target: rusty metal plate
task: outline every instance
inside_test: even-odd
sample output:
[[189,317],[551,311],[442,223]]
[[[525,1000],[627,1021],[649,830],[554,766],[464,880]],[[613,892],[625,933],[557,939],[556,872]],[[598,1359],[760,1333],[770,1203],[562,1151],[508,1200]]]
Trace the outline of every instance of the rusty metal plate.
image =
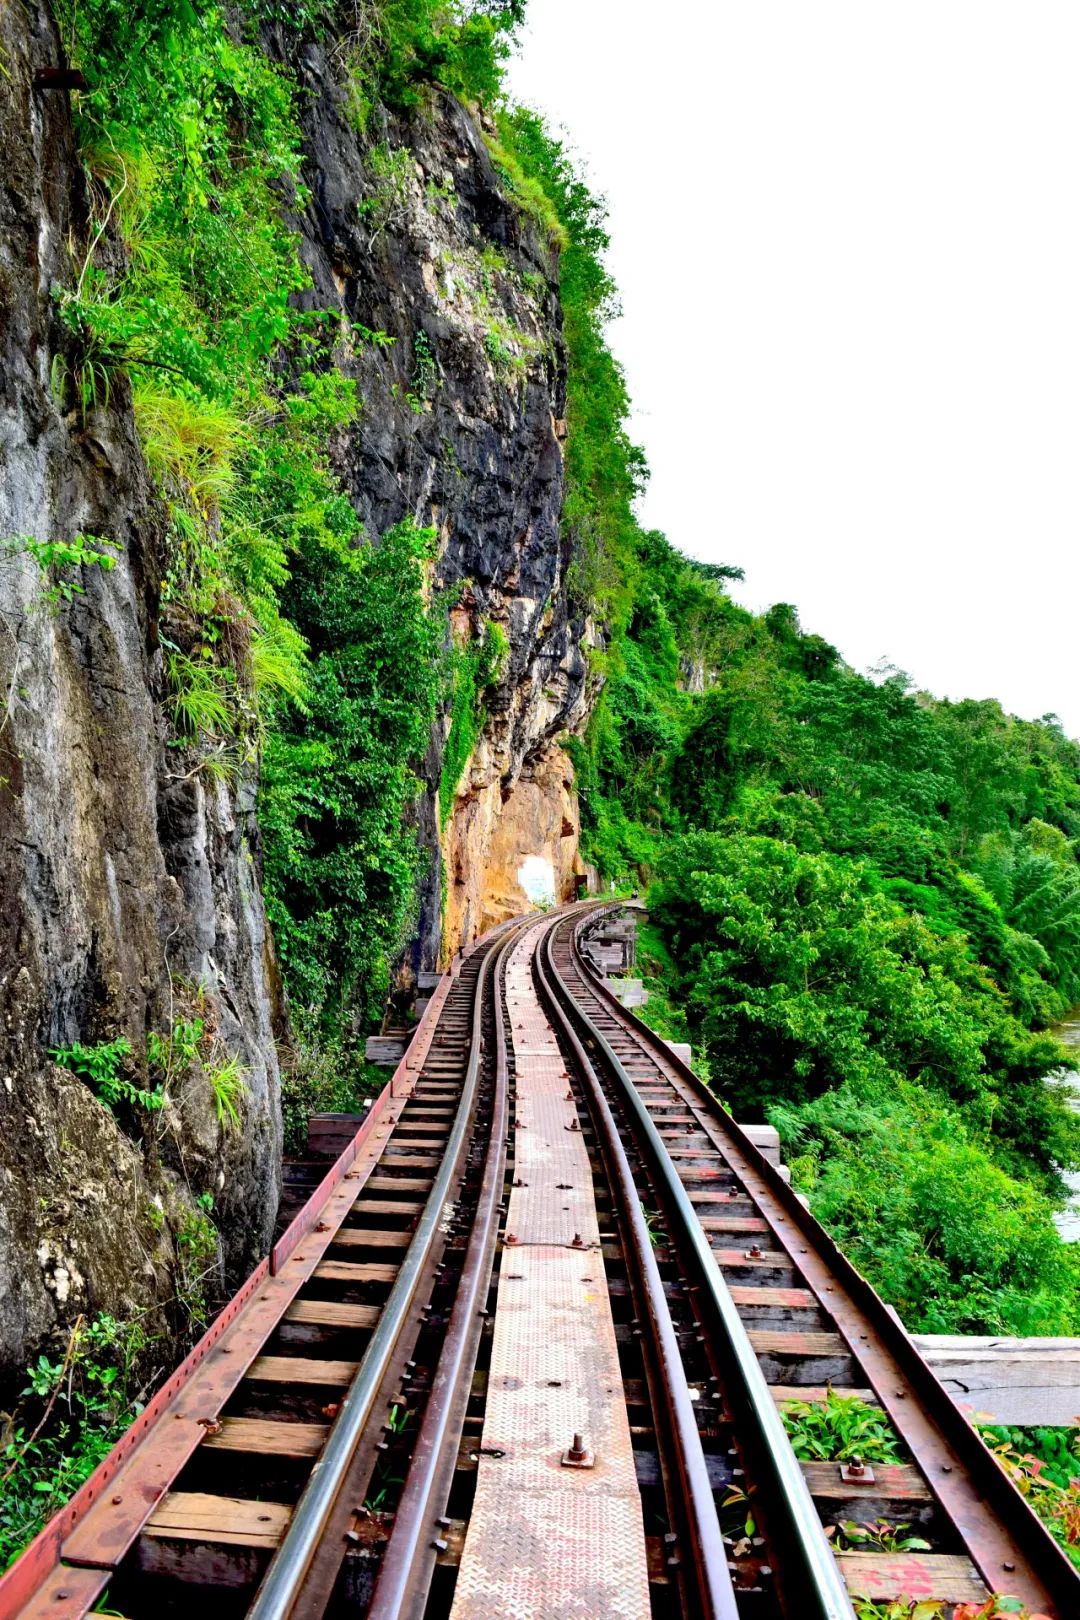
[[[621,1620],[648,1620],[650,1606],[641,1505],[602,1258],[588,1156],[580,1132],[568,1128],[577,1117],[561,1052],[533,991],[529,963],[538,934],[534,930],[515,949],[507,968],[507,991],[517,1076],[515,1174],[505,1229],[518,1240],[503,1252],[477,1489],[456,1588],[451,1620],[489,1620],[494,1613],[515,1620],[612,1617]],[[565,1467],[561,1459],[579,1433],[594,1462],[590,1468]]]

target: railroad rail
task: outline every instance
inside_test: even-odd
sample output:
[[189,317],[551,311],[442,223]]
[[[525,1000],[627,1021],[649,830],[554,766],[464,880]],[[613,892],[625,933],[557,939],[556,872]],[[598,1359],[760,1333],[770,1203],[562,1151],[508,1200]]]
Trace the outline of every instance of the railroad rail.
[[[494,928],[443,977],[394,1076],[284,1236],[95,1474],[0,1581],[0,1620],[79,1620],[102,1601],[127,1620],[199,1614],[204,1619],[494,1620],[504,1615],[707,1616],[728,1620],[851,1620],[853,1598],[971,1603],[1006,1590],[1054,1620],[1080,1615],[1080,1580],[884,1306],[759,1151],[669,1047],[613,998],[586,958],[587,935],[619,908],[597,901]],[[901,1465],[798,1464],[779,1413],[786,1398],[821,1399],[830,1387],[883,1407],[908,1454]],[[835,1552],[823,1528],[846,1520],[912,1523],[932,1551]]]
[[[665,1042],[617,1001],[582,953],[581,937],[595,922],[570,918],[553,925],[537,955],[553,1010],[560,1013],[583,1068],[617,1111],[620,1136],[637,1147],[642,1170],[638,1187],[660,1212],[672,1253],[685,1271],[698,1268],[690,1288],[697,1342],[708,1352],[707,1401],[696,1405],[698,1423],[708,1436],[715,1480],[724,1451],[734,1461],[763,1540],[748,1555],[730,1561],[739,1614],[775,1584],[778,1613],[810,1616],[849,1612],[835,1586],[838,1569],[849,1592],[867,1600],[979,1604],[996,1592],[1020,1598],[1031,1611],[1065,1618],[1080,1615],[1080,1576],[1000,1467],[924,1361],[894,1314],[842,1254],[774,1167]],[[821,1399],[829,1388],[868,1400],[884,1410],[910,1458],[904,1464],[854,1468],[829,1463],[796,1465],[775,1410],[787,1399]],[[823,1527],[844,1520],[914,1523],[931,1552],[854,1552],[829,1558]]]

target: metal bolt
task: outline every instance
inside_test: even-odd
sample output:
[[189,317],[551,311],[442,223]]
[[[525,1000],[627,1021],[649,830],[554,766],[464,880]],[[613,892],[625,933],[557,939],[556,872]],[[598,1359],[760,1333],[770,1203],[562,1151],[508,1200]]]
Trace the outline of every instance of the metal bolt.
[[512,1233],[507,1233],[504,1241],[507,1246],[512,1246],[518,1244],[518,1239],[516,1235]]
[[123,1499],[122,1495],[114,1495],[111,1500],[113,1505],[119,1505],[122,1503]]
[[1014,1562],[1006,1561],[1002,1566],[1005,1571],[1010,1573],[1014,1571],[1016,1566]]
[[571,1446],[562,1454],[561,1461],[562,1466],[585,1469],[591,1469],[594,1465],[594,1455],[585,1445],[582,1435],[575,1431]]
[[759,1244],[753,1243],[745,1253],[745,1258],[753,1260],[760,1260],[763,1256],[763,1252]]
[[585,1247],[583,1240],[580,1233],[575,1233],[571,1245],[573,1248],[578,1249]]
[[440,1553],[445,1552],[448,1546],[448,1542],[442,1538],[434,1538],[431,1543],[433,1549]]

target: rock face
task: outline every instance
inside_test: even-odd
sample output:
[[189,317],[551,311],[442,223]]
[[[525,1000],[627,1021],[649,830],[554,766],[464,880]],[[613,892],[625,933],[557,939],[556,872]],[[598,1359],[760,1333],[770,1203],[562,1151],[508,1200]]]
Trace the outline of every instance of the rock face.
[[[70,345],[52,295],[78,278],[89,218],[66,92],[34,90],[33,71],[62,59],[54,26],[41,0],[8,10],[0,135],[7,173],[0,194],[0,908],[0,1379],[79,1312],[127,1315],[173,1293],[178,1239],[209,1192],[227,1266],[234,1277],[267,1245],[279,1193],[280,1107],[274,1037],[284,1026],[260,893],[255,781],[211,784],[169,740],[157,630],[165,523],[140,454],[124,382],[86,416],[57,407],[53,367]],[[564,373],[555,253],[506,196],[475,120],[450,98],[359,132],[349,122],[348,99],[322,46],[310,45],[297,64],[310,200],[296,224],[313,285],[306,302],[337,311],[364,411],[334,451],[337,467],[373,539],[407,514],[438,531],[439,552],[430,587],[460,648],[497,633],[506,653],[483,695],[478,742],[440,815],[439,784],[450,704],[432,736],[416,817],[428,864],[408,966],[430,968],[496,920],[522,908],[537,869],[560,898],[574,889],[578,826],[570,766],[557,738],[583,726],[592,697],[585,648],[593,632],[567,593],[568,546],[562,534]],[[239,1057],[248,1087],[239,1131],[222,1128],[204,1064],[183,1069],[158,1115],[104,1104],[92,1085],[49,1060],[53,1048],[126,1039],[129,1082],[147,1087],[147,1035],[201,1017],[216,1058]],[[82,534],[112,541],[117,564],[64,572],[76,591],[50,606],[40,546]],[[353,341],[356,326],[390,335],[394,344]]]
[[[565,590],[569,550],[560,528],[565,367],[554,251],[506,195],[475,119],[446,95],[416,116],[389,119],[358,136],[348,121],[348,100],[321,46],[311,45],[299,65],[311,204],[300,224],[315,308],[338,307],[346,321],[387,332],[394,345],[361,349],[352,368],[364,403],[358,427],[339,452],[338,467],[373,535],[408,515],[439,532],[435,591],[449,593],[459,642],[498,625],[508,646],[505,664],[486,696],[483,732],[440,828],[436,796],[446,723],[441,727],[425,764],[426,792],[418,812],[422,840],[430,859],[411,964],[427,970],[486,927],[527,903],[515,873],[529,854],[553,863],[560,898],[572,891],[577,829],[569,761],[552,747],[557,737],[583,727],[592,695],[585,648],[594,633]],[[446,878],[445,928],[441,927],[443,870]]]
[[575,898],[578,878],[586,875],[578,853],[579,822],[572,767],[566,753],[552,742],[525,762],[506,791],[493,745],[484,737],[469,775],[470,786],[459,798],[445,838],[445,856],[448,880],[445,925],[446,951],[527,908],[532,903],[560,901]]
[[[197,1194],[211,1192],[229,1268],[238,1272],[265,1246],[277,1208],[280,1129],[277,1074],[250,785],[237,791],[187,775],[183,753],[165,749],[156,612],[163,523],[144,468],[122,384],[107,408],[61,415],[49,376],[66,343],[51,291],[73,279],[68,243],[86,240],[86,202],[72,138],[67,94],[32,89],[33,70],[60,60],[49,14],[33,4],[9,10],[5,35],[7,80],[0,110],[6,182],[0,194],[0,571],[0,1369],[17,1367],[58,1322],[105,1310],[122,1317],[172,1292],[175,1233],[195,1219]],[[177,1083],[171,1103],[145,1129],[130,1110],[110,1111],[88,1084],[48,1061],[51,1048],[123,1038],[132,1046],[127,1072],[145,1087],[147,1032],[166,1033],[182,1012],[201,1016],[221,1055],[238,1054],[247,1074],[242,1130],[221,1129],[206,1076],[198,1066]],[[50,580],[20,537],[68,540],[78,533],[109,538],[120,552],[114,569],[87,566],[69,576],[80,589],[52,607],[44,596]]]

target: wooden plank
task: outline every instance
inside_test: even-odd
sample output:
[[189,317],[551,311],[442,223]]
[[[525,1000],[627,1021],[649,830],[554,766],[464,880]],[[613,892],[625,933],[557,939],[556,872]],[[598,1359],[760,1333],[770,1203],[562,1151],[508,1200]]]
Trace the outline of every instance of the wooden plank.
[[390,1200],[369,1198],[363,1195],[352,1205],[354,1212],[391,1214],[413,1216],[423,1211],[424,1203],[420,1200]]
[[699,1222],[704,1232],[757,1234],[769,1231],[766,1220],[754,1217],[733,1216],[699,1216]]
[[446,1146],[446,1137],[416,1136],[409,1134],[407,1128],[403,1131],[400,1125],[394,1128],[393,1143],[396,1148],[421,1149],[440,1149]]
[[841,1478],[841,1464],[836,1462],[803,1462],[801,1467],[812,1495],[818,1498],[848,1500],[860,1497],[877,1499],[888,1498],[915,1502],[931,1500],[931,1492],[918,1469],[909,1465],[891,1465],[876,1463],[869,1466],[874,1476],[873,1481],[849,1482]]
[[1074,1426],[1080,1413],[1080,1338],[1018,1338],[1001,1336],[914,1335],[914,1343],[954,1399],[963,1406],[1002,1423],[1026,1426]]
[[365,1192],[384,1191],[428,1191],[432,1184],[431,1178],[403,1176],[399,1177],[381,1176],[376,1174],[371,1176],[365,1184]]
[[387,1151],[382,1156],[379,1161],[379,1168],[412,1170],[421,1169],[437,1169],[442,1162],[440,1157],[420,1154],[408,1155]]
[[195,1492],[168,1492],[147,1522],[143,1534],[154,1537],[273,1549],[279,1544],[291,1517],[291,1508],[285,1504],[259,1501]]
[[329,1433],[329,1425],[236,1417],[225,1417],[218,1432],[208,1432],[204,1445],[208,1448],[302,1459],[317,1457],[321,1451]]
[[348,1247],[372,1247],[386,1249],[407,1249],[412,1241],[414,1235],[410,1232],[346,1227],[341,1227],[334,1239],[334,1245]]
[[735,1304],[744,1307],[762,1306],[798,1310],[816,1308],[817,1303],[813,1295],[805,1289],[767,1286],[741,1285],[729,1284],[729,1291]]
[[248,1370],[247,1377],[254,1380],[292,1384],[310,1384],[331,1386],[340,1388],[348,1386],[356,1374],[358,1363],[349,1361],[264,1355],[256,1358]]
[[408,1042],[402,1037],[368,1037],[365,1047],[365,1057],[368,1062],[378,1066],[396,1068],[404,1056]]
[[328,1261],[323,1261],[316,1268],[314,1274],[319,1280],[358,1284],[368,1282],[380,1282],[393,1283],[399,1269],[395,1266],[378,1263],[363,1263]]
[[894,1601],[900,1598],[919,1600],[936,1600],[943,1603],[983,1603],[990,1594],[971,1562],[964,1556],[925,1554],[879,1554],[860,1553],[839,1555],[838,1560],[848,1589],[853,1597],[876,1601]]
[[752,1346],[757,1354],[786,1355],[796,1355],[804,1357],[849,1355],[850,1351],[839,1335],[826,1332],[789,1332],[773,1330],[751,1330],[747,1333]]
[[381,1313],[381,1307],[374,1305],[315,1300],[298,1300],[289,1307],[283,1319],[287,1322],[335,1328],[358,1329],[367,1329],[375,1326]]

